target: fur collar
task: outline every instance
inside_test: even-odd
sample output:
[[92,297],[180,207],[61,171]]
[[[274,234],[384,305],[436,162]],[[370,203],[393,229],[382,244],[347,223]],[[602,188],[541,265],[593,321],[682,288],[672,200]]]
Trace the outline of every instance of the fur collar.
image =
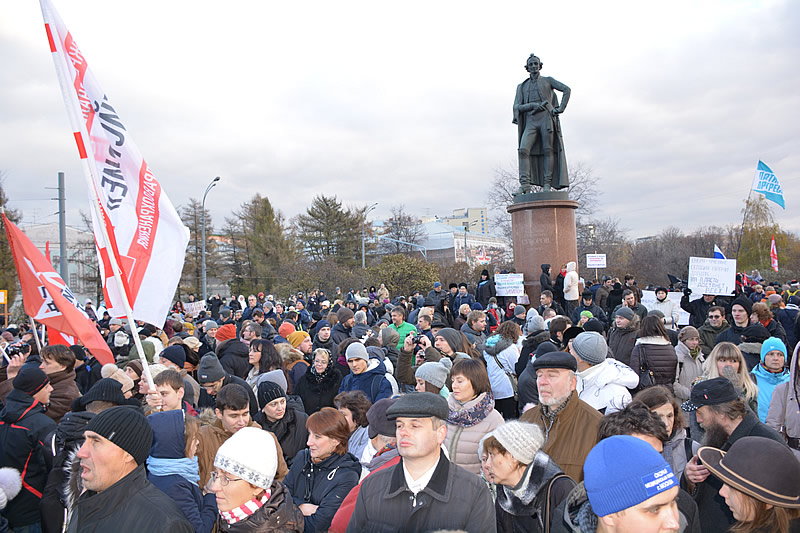
[[66,480],[62,487],[63,495],[63,502],[65,509],[64,525],[68,524],[74,510],[78,502],[78,499],[84,490],[82,485],[80,461],[77,457],[77,453],[78,447],[70,452],[64,464],[63,468]]
[[641,337],[636,340],[635,344],[637,345],[641,344],[656,345],[670,345],[671,343],[669,340],[659,336],[648,336],[646,337]]
[[520,488],[516,489],[500,485],[497,492],[497,503],[508,513],[515,516],[533,516],[540,523],[540,527],[544,530],[540,508],[542,503],[541,498],[545,498],[546,489],[553,477],[563,472],[555,462],[546,454],[540,450],[536,455],[533,462],[526,468]]

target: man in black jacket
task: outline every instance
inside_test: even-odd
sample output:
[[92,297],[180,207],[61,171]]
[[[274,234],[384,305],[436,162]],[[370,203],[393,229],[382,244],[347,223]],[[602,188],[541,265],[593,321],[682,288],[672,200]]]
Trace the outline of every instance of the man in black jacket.
[[496,290],[494,282],[490,277],[488,269],[484,269],[481,273],[480,279],[475,290],[475,300],[481,304],[484,310],[488,307],[489,299],[496,296]]
[[[697,421],[706,430],[703,444],[727,451],[736,440],[746,436],[760,436],[784,443],[783,437],[774,430],[762,423],[739,396],[732,383],[725,378],[720,377],[700,382],[692,389],[690,399],[681,406],[687,412],[696,411]],[[709,475],[708,469],[700,463],[696,454],[687,464],[680,484],[694,496],[700,512],[701,532],[708,533],[727,532],[735,520],[733,515],[725,500],[719,493],[722,483],[717,477]]]
[[80,476],[85,491],[78,497],[76,505],[72,508],[67,533],[90,531],[112,531],[119,533],[139,531],[158,532],[194,532],[193,528],[174,501],[150,483],[147,478],[144,464],[152,445],[152,430],[146,418],[136,408],[128,406],[118,406],[106,410],[93,417],[86,427],[84,444],[78,449],[77,456],[82,470]]
[[22,368],[13,380],[13,388],[6,398],[6,405],[0,413],[0,467],[12,467],[21,473],[22,489],[16,498],[9,502],[3,513],[12,529],[31,527],[33,531],[40,523],[39,502],[47,480],[48,470],[45,460],[45,445],[46,437],[56,426],[55,422],[45,414],[45,407],[49,402],[50,394],[53,389],[46,374],[37,367],[27,365]]
[[587,289],[582,292],[581,304],[573,311],[571,318],[573,324],[577,325],[580,321],[580,316],[582,311],[588,311],[592,313],[593,317],[598,319],[603,325],[606,330],[609,326],[606,314],[601,307],[593,302],[594,297],[592,292]]
[[705,322],[710,308],[715,305],[715,295],[704,294],[702,298],[696,299],[690,302],[689,298],[692,293],[692,289],[686,288],[681,299],[680,305],[683,310],[687,311],[690,315],[690,325],[696,328],[700,328]]
[[225,372],[215,354],[207,354],[201,358],[197,371],[198,381],[201,387],[199,398],[197,404],[198,409],[208,408],[213,409],[216,407],[216,395],[222,387],[231,383],[235,383],[241,385],[248,391],[249,397],[249,409],[251,417],[255,417],[259,410],[258,404],[252,388],[243,379]]
[[386,412],[388,419],[396,421],[397,450],[402,458],[400,463],[372,474],[363,481],[356,502],[354,511],[347,528],[348,533],[356,532],[461,530],[473,533],[496,532],[494,507],[490,493],[480,478],[449,461],[441,449],[447,433],[446,419],[449,412],[446,400],[438,394],[423,392],[401,396]]

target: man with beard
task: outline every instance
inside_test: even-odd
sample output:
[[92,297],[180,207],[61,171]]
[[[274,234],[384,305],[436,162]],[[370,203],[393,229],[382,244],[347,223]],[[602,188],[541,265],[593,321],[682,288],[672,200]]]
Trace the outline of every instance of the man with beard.
[[313,342],[312,351],[321,348],[327,349],[330,353],[334,353],[334,344],[331,338],[331,323],[324,319],[318,322],[316,326],[316,330]]
[[[698,423],[705,429],[703,444],[726,451],[739,439],[746,436],[757,436],[769,438],[782,443],[783,439],[779,433],[762,423],[739,396],[733,384],[723,377],[719,377],[700,382],[692,389],[690,399],[682,405],[682,409],[687,412],[695,411]],[[701,530],[705,533],[726,532],[735,521],[733,514],[723,498],[718,494],[723,482],[713,476],[709,477],[709,470],[700,462],[695,454],[687,464],[680,484],[693,495],[700,511]]]
[[563,352],[550,352],[539,355],[532,364],[536,377],[540,404],[527,411],[520,417],[520,421],[538,424],[544,433],[545,441],[542,451],[551,457],[567,475],[577,482],[583,481],[583,464],[588,454],[597,442],[598,429],[602,416],[598,411],[580,399],[576,392],[577,380],[576,376],[577,364],[575,359],[571,354]]

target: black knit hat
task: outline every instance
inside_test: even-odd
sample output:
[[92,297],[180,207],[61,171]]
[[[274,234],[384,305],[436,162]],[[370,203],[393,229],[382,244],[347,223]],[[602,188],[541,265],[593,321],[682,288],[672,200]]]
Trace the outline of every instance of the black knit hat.
[[257,397],[259,409],[263,409],[268,404],[272,401],[282,397],[286,398],[286,393],[281,386],[274,382],[265,380],[258,384],[257,393]]
[[13,387],[31,396],[42,390],[50,381],[45,372],[35,366],[26,365],[22,367],[18,374],[13,380]]
[[752,309],[753,303],[749,298],[743,295],[739,295],[739,296],[735,298],[731,304],[731,310],[734,305],[739,305],[743,307],[747,312],[748,316],[752,313]]
[[117,380],[110,378],[102,378],[95,383],[87,392],[86,394],[79,398],[80,405],[83,407],[94,401],[103,401],[112,403],[116,405],[121,405],[125,403],[125,398],[122,392],[122,384]]
[[92,431],[105,438],[132,456],[138,465],[143,464],[147,458],[151,448],[153,438],[152,429],[146,418],[136,407],[128,406],[117,406],[103,411],[95,416],[86,427],[86,431]]

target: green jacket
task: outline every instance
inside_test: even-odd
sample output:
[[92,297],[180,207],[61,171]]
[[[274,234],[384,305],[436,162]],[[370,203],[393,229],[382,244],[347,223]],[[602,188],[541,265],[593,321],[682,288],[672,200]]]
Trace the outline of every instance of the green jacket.
[[399,351],[403,347],[406,336],[410,333],[417,333],[417,330],[414,325],[404,321],[399,327],[392,323],[389,327],[397,331],[399,335],[399,340],[396,347]]

